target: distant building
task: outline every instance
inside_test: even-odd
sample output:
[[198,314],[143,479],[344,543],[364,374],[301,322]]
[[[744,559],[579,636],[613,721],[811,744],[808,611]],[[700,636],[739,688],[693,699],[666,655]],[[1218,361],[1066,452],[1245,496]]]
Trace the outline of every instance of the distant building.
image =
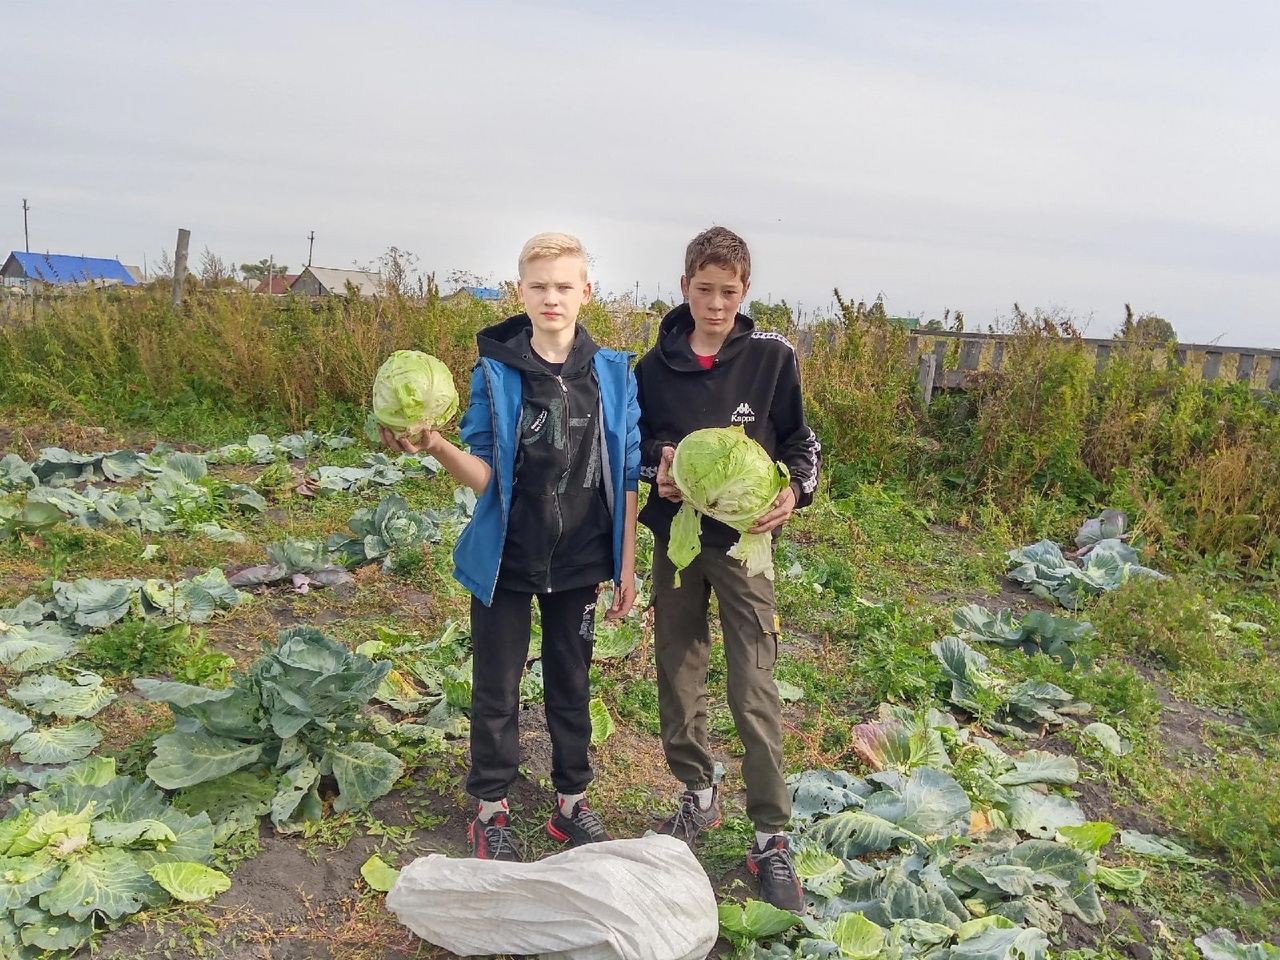
[[324,268],[308,266],[300,273],[288,288],[293,293],[305,296],[346,296],[348,283],[353,285],[361,298],[370,298],[380,296],[383,291],[383,282],[380,274],[367,271]]
[[258,282],[257,286],[253,288],[253,293],[270,293],[274,295],[284,295],[290,292],[295,282],[300,278],[301,274],[273,274],[270,278],[270,288],[266,278]]
[[474,286],[462,286],[457,290],[445,297],[446,301],[466,296],[479,300],[488,301],[500,301],[503,297],[503,292],[498,288]]
[[90,286],[137,286],[138,282],[117,259],[109,259],[12,251],[0,271],[0,277],[5,286],[18,286],[30,293],[49,287]]

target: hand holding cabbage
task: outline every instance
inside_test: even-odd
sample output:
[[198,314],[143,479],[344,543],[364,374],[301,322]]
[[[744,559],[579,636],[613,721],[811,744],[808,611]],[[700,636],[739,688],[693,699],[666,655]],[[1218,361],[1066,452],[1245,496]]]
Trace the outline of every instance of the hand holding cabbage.
[[443,362],[431,355],[415,350],[400,350],[392,353],[378,370],[373,385],[372,408],[375,420],[397,438],[405,438],[411,443],[417,443],[425,432],[435,430],[449,422],[457,412],[459,399],[451,374]]
[[744,562],[748,576],[760,574],[774,578],[771,533],[749,533],[759,518],[771,509],[780,493],[790,485],[789,473],[784,464],[772,462],[764,449],[738,426],[698,430],[687,435],[676,448],[670,472],[684,500],[672,524],[667,554],[676,569],[675,583],[679,587],[679,571],[688,566],[701,550],[701,516],[705,514],[739,531],[741,539],[728,551],[729,555]]

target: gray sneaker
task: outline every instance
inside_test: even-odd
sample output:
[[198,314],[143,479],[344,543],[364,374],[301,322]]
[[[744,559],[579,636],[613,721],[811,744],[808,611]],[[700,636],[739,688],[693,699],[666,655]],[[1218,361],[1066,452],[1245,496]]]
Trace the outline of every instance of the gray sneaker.
[[772,838],[762,849],[754,842],[748,854],[747,863],[750,872],[759,878],[762,899],[775,907],[798,914],[804,910],[804,896],[801,884],[794,867],[786,836],[779,835]]
[[661,824],[655,832],[673,836],[691,845],[704,830],[717,828],[722,820],[717,787],[713,787],[710,802],[706,810],[700,807],[695,793],[687,789],[681,796],[680,805],[676,813]]

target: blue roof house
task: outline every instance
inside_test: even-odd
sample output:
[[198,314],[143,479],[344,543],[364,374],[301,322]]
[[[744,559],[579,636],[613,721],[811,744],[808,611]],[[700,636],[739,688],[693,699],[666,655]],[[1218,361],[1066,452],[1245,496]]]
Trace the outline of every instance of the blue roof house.
[[30,293],[48,287],[85,286],[138,286],[137,281],[117,259],[110,259],[12,251],[0,271],[4,286],[18,286]]
[[502,291],[497,288],[477,286],[469,286],[463,285],[443,299],[450,300],[466,295],[477,300],[486,301],[500,301],[503,296]]

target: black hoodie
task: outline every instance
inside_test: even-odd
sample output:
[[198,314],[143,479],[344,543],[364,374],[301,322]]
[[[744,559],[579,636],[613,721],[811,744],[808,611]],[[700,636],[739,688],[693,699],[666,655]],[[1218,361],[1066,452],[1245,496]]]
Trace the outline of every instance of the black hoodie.
[[599,348],[584,328],[579,325],[569,354],[563,364],[552,364],[540,357],[531,346],[532,323],[523,313],[481,331],[477,336],[478,352],[521,372],[522,404],[511,506],[498,581],[501,588],[539,593],[577,588],[613,579],[612,521],[603,490],[599,424],[600,394],[590,361]]
[[[661,323],[657,342],[641,359],[635,369],[641,413],[641,477],[654,484],[639,518],[659,539],[668,540],[671,522],[680,505],[659,497],[656,488],[656,475],[663,445],[676,445],[684,436],[700,428],[739,425],[774,459],[783,462],[789,470],[797,508],[812,502],[820,463],[820,444],[805,420],[796,354],[791,344],[780,334],[755,330],[752,319],[740,313],[709,369],[702,368],[688,342],[695,324],[687,303],[672,310]],[[706,546],[728,547],[737,541],[739,532],[704,515],[701,539]]]

